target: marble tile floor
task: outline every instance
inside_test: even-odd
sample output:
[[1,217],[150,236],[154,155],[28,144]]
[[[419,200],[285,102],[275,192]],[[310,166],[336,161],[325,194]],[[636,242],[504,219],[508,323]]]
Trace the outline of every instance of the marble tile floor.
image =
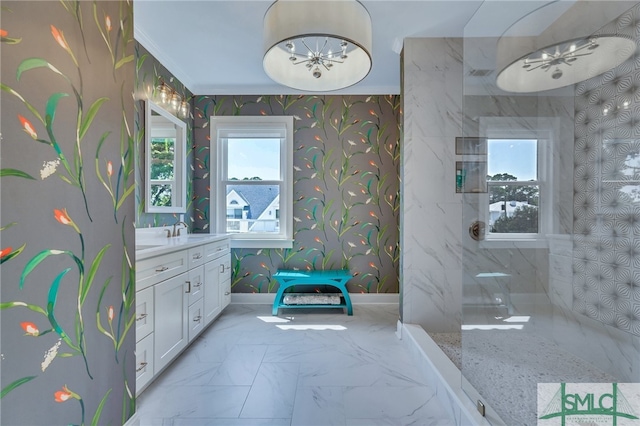
[[339,309],[308,310],[304,309],[281,310],[278,317],[271,316],[271,305],[237,305],[233,304],[171,365],[138,398],[137,423],[141,425],[227,425],[231,426],[292,425],[343,426],[412,425],[454,425],[453,421],[413,363],[412,358],[395,334],[398,315],[398,305],[355,305],[353,316],[348,316]]

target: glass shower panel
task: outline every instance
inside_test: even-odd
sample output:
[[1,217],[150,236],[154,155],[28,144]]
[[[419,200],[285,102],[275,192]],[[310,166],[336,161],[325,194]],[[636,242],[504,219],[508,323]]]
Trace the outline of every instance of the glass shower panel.
[[[463,208],[463,317],[461,335],[462,388],[492,424],[533,425],[561,404],[557,399],[563,382],[572,393],[576,383],[607,383],[640,382],[640,62],[637,53],[616,66],[613,57],[611,70],[559,88],[554,81],[578,75],[577,67],[591,67],[588,58],[614,36],[624,39],[618,52],[622,57],[628,39],[638,46],[640,5],[630,2],[533,2],[503,1],[483,3],[464,29],[464,59],[463,136],[488,144],[477,153],[456,155],[456,162],[476,164],[487,171],[484,191],[462,192]],[[509,80],[495,84],[500,71],[512,63],[518,63],[517,82]],[[496,16],[502,16],[505,21],[489,26]],[[538,51],[540,40],[556,40],[543,45]]]

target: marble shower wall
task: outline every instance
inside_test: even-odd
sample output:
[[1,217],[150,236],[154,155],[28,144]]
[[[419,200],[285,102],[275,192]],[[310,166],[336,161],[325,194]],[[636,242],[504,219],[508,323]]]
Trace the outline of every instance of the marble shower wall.
[[404,143],[401,162],[402,190],[400,241],[403,253],[401,269],[401,295],[403,302],[402,322],[418,324],[431,333],[460,331],[461,317],[462,246],[461,242],[462,196],[455,194],[454,139],[462,134],[462,39],[409,39],[404,40],[403,61],[403,123]]
[[[571,180],[573,165],[573,96],[508,96],[504,94],[484,95],[477,94],[464,96],[464,134],[468,136],[488,136],[497,129],[508,128],[518,132],[523,130],[552,129],[553,137],[548,146],[550,152],[543,168],[550,168],[550,181],[542,188],[549,196],[545,220],[549,226],[545,233],[549,236],[569,233],[572,226],[572,203],[573,191]],[[512,300],[531,300],[532,296],[546,298],[549,291],[549,253],[544,241],[535,248],[531,244],[483,242],[474,241],[463,229],[463,259],[465,272],[463,292],[465,304],[489,303],[494,296],[503,297],[495,292],[496,284],[504,283]],[[481,210],[485,208],[486,194],[464,194],[463,226],[483,217]],[[475,277],[478,273],[509,273],[509,278],[492,279]],[[495,40],[486,42],[495,44]]]
[[[575,109],[576,113],[575,128],[574,210],[573,223],[573,311],[617,329],[640,336],[640,61],[640,52],[636,52],[631,58],[619,66],[599,76],[576,85]],[[637,5],[601,30],[605,33],[615,33],[634,38],[637,43],[640,38],[640,5]]]

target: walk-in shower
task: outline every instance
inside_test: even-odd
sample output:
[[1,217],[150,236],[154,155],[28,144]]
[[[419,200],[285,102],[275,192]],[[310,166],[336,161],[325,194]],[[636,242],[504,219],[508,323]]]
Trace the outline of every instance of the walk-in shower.
[[[488,407],[487,418],[497,415],[506,425],[536,425],[540,417],[537,392],[539,383],[563,383],[594,382],[605,383],[640,382],[640,57],[637,46],[640,35],[640,6],[633,2],[531,2],[531,9],[514,17],[501,37],[492,36],[484,25],[489,1],[481,6],[465,28],[464,51],[463,138],[456,150],[456,167],[462,180],[475,175],[473,184],[457,183],[463,195],[463,267],[461,357],[458,361],[462,371],[464,392],[481,408]],[[570,75],[579,75],[576,83],[552,84]],[[495,77],[508,71],[508,81],[498,87]],[[596,62],[589,62],[605,48],[607,53]],[[501,2],[507,15],[510,2]],[[468,230],[476,223],[475,233]]]

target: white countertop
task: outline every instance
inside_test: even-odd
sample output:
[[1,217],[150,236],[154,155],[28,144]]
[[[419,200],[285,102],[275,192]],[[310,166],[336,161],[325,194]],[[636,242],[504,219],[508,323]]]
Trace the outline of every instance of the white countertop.
[[140,234],[136,231],[136,248],[135,253],[137,261],[156,256],[184,249],[222,240],[229,237],[229,234],[189,234],[176,237],[160,237],[153,235]]

